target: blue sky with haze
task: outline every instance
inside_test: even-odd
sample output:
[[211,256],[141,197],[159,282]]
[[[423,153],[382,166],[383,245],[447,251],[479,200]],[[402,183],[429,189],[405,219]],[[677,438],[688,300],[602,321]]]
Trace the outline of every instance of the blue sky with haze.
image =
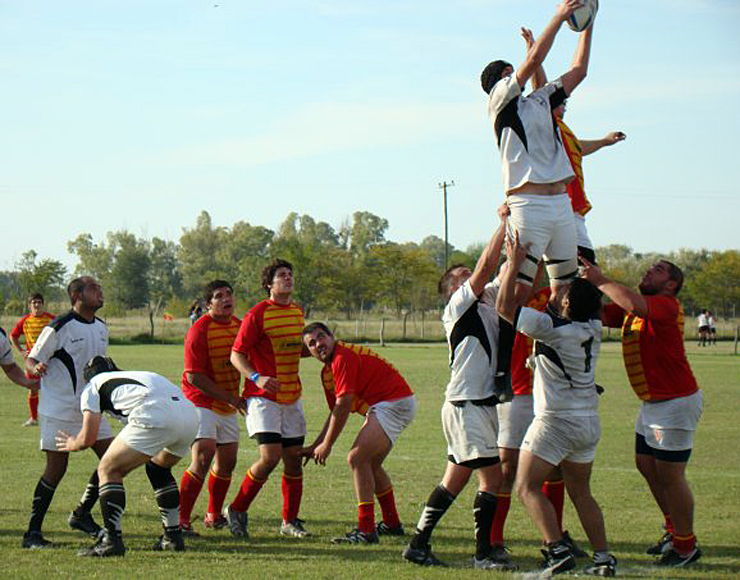
[[[271,2],[224,0],[0,0],[0,107],[3,112],[1,194],[6,215],[1,269],[10,269],[28,248],[73,266],[65,244],[85,231],[101,242],[107,232],[126,228],[137,235],[178,240],[183,227],[191,227],[201,210],[208,210],[215,225],[228,226],[239,220],[275,229],[291,210],[339,226],[357,210],[367,210],[390,220],[389,240],[419,242],[429,233],[443,237],[441,180],[456,181],[449,193],[450,242],[459,248],[488,239],[494,226],[496,206],[503,200],[499,155],[477,76],[490,59],[505,58],[518,66],[525,53],[518,26],[529,25],[538,35],[555,11],[550,0],[373,1],[335,0],[278,0]],[[626,132],[627,140],[585,159],[586,188],[594,208],[587,219],[596,246],[622,242],[638,251],[670,251],[681,247],[719,249],[740,248],[740,200],[737,169],[740,164],[740,3],[734,0],[602,0],[595,28],[590,74],[570,99],[566,120],[580,138],[597,138],[614,129]],[[544,66],[552,79],[567,70],[578,35],[563,27]],[[40,220],[52,223],[35,231],[28,223]]]

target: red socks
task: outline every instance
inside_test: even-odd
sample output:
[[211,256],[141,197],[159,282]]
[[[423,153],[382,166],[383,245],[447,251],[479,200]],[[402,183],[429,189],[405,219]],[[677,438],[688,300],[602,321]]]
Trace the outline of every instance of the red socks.
[[282,489],[283,503],[282,516],[285,523],[293,522],[297,517],[300,509],[303,487],[303,480],[302,475],[294,476],[283,473],[281,489]]
[[375,528],[374,509],[374,501],[359,503],[358,506],[358,527],[359,531],[368,534],[373,533]]
[[203,485],[203,481],[191,472],[186,470],[181,479],[179,492],[180,496],[180,515],[179,517],[181,525],[189,526],[191,519],[191,512]]
[[394,528],[400,526],[400,521],[395,502],[393,488],[392,486],[376,495],[381,509],[383,522],[390,528]]
[[497,504],[493,522],[491,528],[491,534],[490,541],[492,546],[500,545],[504,546],[504,529],[511,502],[511,493],[500,493],[496,495]]
[[240,489],[235,499],[231,504],[232,509],[238,512],[246,512],[254,499],[266,481],[266,480],[259,480],[254,477],[249,469],[240,487]]
[[38,392],[35,394],[29,392],[28,397],[28,404],[29,408],[30,418],[34,420],[38,420],[38,411],[39,397]]
[[558,526],[562,532],[562,525],[564,505],[564,497],[565,487],[564,480],[556,481],[547,481],[543,484],[542,491],[552,504],[555,509]]
[[227,493],[231,482],[231,476],[226,477],[215,474],[212,469],[209,473],[208,486],[209,496],[208,509],[208,513],[217,515],[221,514],[225,499]]

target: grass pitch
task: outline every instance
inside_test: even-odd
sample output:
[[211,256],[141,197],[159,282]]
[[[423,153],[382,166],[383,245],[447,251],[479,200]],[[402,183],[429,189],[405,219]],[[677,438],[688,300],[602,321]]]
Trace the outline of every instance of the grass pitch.
[[[127,509],[123,522],[124,540],[129,550],[124,559],[93,561],[76,557],[77,550],[91,541],[66,527],[66,516],[76,504],[97,461],[91,451],[72,455],[67,475],[59,486],[44,525],[44,535],[58,545],[52,550],[30,551],[19,548],[30,510],[32,492],[43,469],[43,456],[38,450],[38,428],[21,428],[27,412],[25,392],[1,376],[0,385],[5,396],[0,413],[0,452],[4,466],[0,476],[0,578],[80,577],[105,578],[237,577],[242,578],[440,578],[481,577],[522,578],[537,570],[540,538],[518,501],[514,499],[507,524],[507,542],[522,573],[508,574],[475,571],[469,566],[473,547],[472,503],[475,489],[473,480],[446,514],[431,539],[436,555],[451,565],[449,569],[423,569],[404,562],[399,556],[408,538],[383,538],[378,546],[334,546],[328,541],[356,525],[356,506],[345,454],[362,420],[353,414],[326,467],[307,465],[304,475],[304,496],[301,514],[312,537],[303,541],[278,536],[281,504],[279,473],[274,473],[250,509],[250,540],[233,539],[227,531],[206,532],[198,521],[194,525],[203,537],[187,541],[188,551],[182,554],[156,553],[149,549],[161,531],[157,509],[143,468],[126,478]],[[708,349],[687,345],[692,366],[704,392],[705,406],[688,471],[696,502],[696,530],[704,555],[700,562],[687,570],[669,571],[654,568],[644,550],[660,537],[662,518],[633,464],[634,420],[639,404],[627,383],[617,343],[604,344],[598,368],[598,382],[607,388],[601,402],[602,434],[593,476],[593,492],[603,509],[611,547],[619,561],[618,574],[625,578],[740,578],[740,481],[739,358],[732,355],[729,342]],[[419,397],[418,418],[401,437],[385,464],[394,484],[399,511],[408,532],[412,530],[425,500],[444,472],[446,451],[438,416],[448,375],[446,346],[442,345],[385,347],[377,349],[400,369]],[[153,370],[179,384],[182,367],[182,346],[113,346],[109,351],[122,368]],[[328,411],[318,381],[319,364],[310,358],[301,364],[310,443],[322,425]],[[227,501],[231,501],[249,464],[256,458],[256,446],[242,435],[239,460]],[[588,545],[571,504],[566,503],[565,525],[584,548]],[[204,489],[193,513],[203,515],[208,500]],[[173,471],[178,481],[188,462],[186,458]],[[102,521],[96,506],[95,518]]]

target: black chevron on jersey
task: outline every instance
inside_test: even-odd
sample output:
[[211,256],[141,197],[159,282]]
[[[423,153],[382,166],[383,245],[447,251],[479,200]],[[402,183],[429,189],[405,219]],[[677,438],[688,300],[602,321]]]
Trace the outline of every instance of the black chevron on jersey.
[[123,385],[137,384],[146,387],[143,383],[130,378],[120,377],[107,380],[99,387],[98,391],[100,399],[100,406],[101,412],[106,411],[117,416],[121,417],[125,416],[120,411],[116,410],[112,403],[111,396],[115,389]]
[[492,355],[492,349],[482,320],[478,311],[478,301],[477,299],[457,321],[454,326],[449,339],[451,352],[450,367],[453,363],[456,349],[466,337],[476,337],[487,354],[490,363]]
[[77,379],[76,370],[73,357],[63,348],[54,352],[51,358],[56,358],[62,363],[69,373],[73,391],[76,393]]
[[526,151],[528,151],[528,144],[524,126],[518,112],[518,99],[516,97],[507,103],[495,119],[494,127],[497,138],[497,143],[500,149],[502,135],[505,128],[508,127],[519,137]]
[[572,384],[572,377],[567,371],[561,359],[555,350],[541,341],[537,340],[534,348],[535,356],[544,356],[559,368],[561,369],[565,378]]

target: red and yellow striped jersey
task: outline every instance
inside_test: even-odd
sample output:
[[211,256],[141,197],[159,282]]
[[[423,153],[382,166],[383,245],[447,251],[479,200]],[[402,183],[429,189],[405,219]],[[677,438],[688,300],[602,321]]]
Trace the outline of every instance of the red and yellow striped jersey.
[[[532,352],[533,344],[534,340],[522,333],[517,332],[514,342],[511,359],[512,387],[514,395],[531,395],[533,391],[533,375],[532,370],[526,367],[526,362]],[[551,291],[549,286],[537,291],[527,304],[527,307],[533,308],[541,312],[545,312]]]
[[354,395],[351,411],[365,415],[369,407],[381,401],[391,401],[410,396],[414,394],[405,380],[394,366],[369,348],[337,341],[332,361],[323,367],[321,377],[327,402],[332,410],[337,398],[347,393]]
[[216,321],[208,314],[198,319],[188,332],[185,341],[185,362],[182,380],[182,390],[186,397],[195,405],[225,415],[233,414],[236,410],[226,403],[205,394],[187,380],[187,373],[204,374],[226,392],[239,394],[240,373],[230,362],[231,350],[241,323],[237,317],[232,316],[230,321],[226,323]]
[[572,207],[574,212],[584,216],[590,211],[592,207],[586,196],[584,185],[584,179],[582,167],[582,149],[580,143],[568,126],[560,119],[556,119],[560,129],[563,145],[571,164],[575,177],[567,184],[567,191],[571,200]]
[[22,317],[17,323],[11,332],[11,337],[17,339],[24,335],[25,346],[26,352],[30,352],[37,339],[44,327],[45,327],[56,317],[48,312],[44,312],[38,316],[28,314]]
[[301,398],[301,384],[299,376],[299,364],[303,346],[301,333],[304,326],[303,310],[296,304],[282,305],[270,300],[266,300],[254,306],[243,319],[233,349],[248,356],[251,364],[260,375],[278,378],[281,386],[277,393],[271,393],[263,390],[250,380],[245,379],[243,397],[259,396],[267,398],[281,404],[290,404]]
[[622,328],[622,346],[624,363],[630,383],[637,396],[644,401],[661,401],[691,395],[698,390],[697,382],[686,358],[683,339],[684,319],[683,308],[674,296],[644,296],[648,306],[648,316],[643,318],[627,313],[616,304],[605,305],[603,319],[607,326]]

